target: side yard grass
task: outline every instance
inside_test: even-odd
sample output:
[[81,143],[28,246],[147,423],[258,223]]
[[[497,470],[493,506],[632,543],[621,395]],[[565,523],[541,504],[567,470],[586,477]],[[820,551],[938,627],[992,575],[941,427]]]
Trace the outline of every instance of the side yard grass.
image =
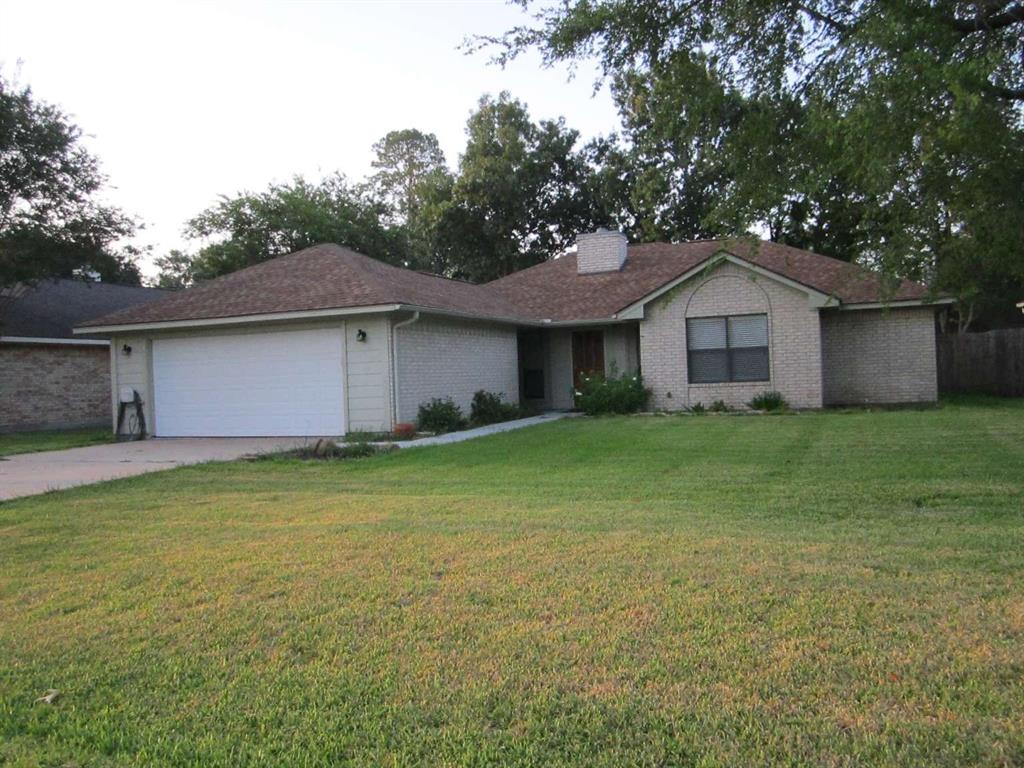
[[[464,443],[341,462],[282,459],[204,465],[0,504],[0,765],[304,765],[807,765],[1021,765],[1024,757],[1024,402],[962,401],[935,410],[801,414],[768,418],[624,417],[568,420]],[[52,705],[34,701],[50,688],[61,692]]]
[[0,433],[0,457],[10,455],[73,448],[113,442],[114,437],[109,427],[98,427],[63,430],[55,430],[9,433]]

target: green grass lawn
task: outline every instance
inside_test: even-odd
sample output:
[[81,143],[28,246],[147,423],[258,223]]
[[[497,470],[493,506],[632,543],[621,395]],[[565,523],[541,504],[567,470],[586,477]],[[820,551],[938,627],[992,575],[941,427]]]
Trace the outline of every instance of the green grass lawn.
[[[278,459],[187,468],[0,504],[0,765],[105,766],[341,765],[996,765],[1024,765],[1024,402],[978,401],[929,410],[750,417],[649,417],[569,420],[450,446],[331,464]],[[63,692],[53,705],[33,702],[50,687]]]
[[112,442],[114,437],[109,427],[11,433],[0,434],[0,457],[9,455],[54,450],[59,450]]

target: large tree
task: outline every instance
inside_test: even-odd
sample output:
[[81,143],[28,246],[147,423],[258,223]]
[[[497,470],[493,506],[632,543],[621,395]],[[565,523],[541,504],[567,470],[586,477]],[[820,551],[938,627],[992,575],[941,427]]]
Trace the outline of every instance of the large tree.
[[497,41],[501,62],[529,48],[540,48],[548,62],[596,56],[613,86],[637,172],[656,201],[650,217],[657,235],[678,211],[671,198],[685,184],[708,190],[696,209],[705,230],[770,230],[773,236],[841,257],[872,262],[892,274],[925,279],[960,298],[961,327],[980,313],[993,319],[1024,291],[1024,8],[1017,0],[951,1],[743,0],[570,0],[538,10],[537,23],[513,30]]
[[135,232],[134,220],[116,208],[101,202],[98,198],[106,181],[97,159],[81,145],[81,129],[58,107],[38,100],[29,87],[19,87],[0,77],[0,288],[50,277],[80,277],[138,284],[140,276],[135,261],[139,253],[130,248],[119,247],[117,243]]
[[405,256],[410,267],[441,272],[446,271],[447,263],[440,256],[431,214],[425,210],[441,196],[446,196],[452,182],[452,175],[447,166],[445,157],[434,134],[424,133],[416,129],[405,129],[390,132],[373,145],[374,159],[372,163],[374,172],[367,181],[367,187],[376,198],[389,206],[388,224],[399,229],[397,235],[405,240]]
[[475,281],[489,280],[554,257],[565,250],[579,233],[609,222],[610,216],[601,210],[592,192],[592,171],[584,151],[575,149],[579,133],[566,127],[562,119],[533,122],[525,105],[504,92],[496,98],[483,97],[467,122],[467,147],[460,160],[458,174],[448,190],[442,187],[435,188],[435,200],[422,214],[430,219],[438,248],[451,273]]
[[226,196],[187,223],[185,234],[192,239],[201,239],[207,242],[190,261],[174,251],[162,261],[161,281],[165,284],[186,284],[191,281],[213,278],[314,244],[326,242],[338,243],[370,256],[395,263],[405,263],[404,238],[384,223],[387,207],[353,188],[342,175],[335,174],[315,183],[298,176],[285,184],[273,184],[264,192],[244,192],[232,197]]
[[434,134],[424,133],[416,129],[404,129],[390,132],[373,145],[374,158],[372,165],[374,171],[367,182],[378,198],[388,203],[391,207],[398,223],[407,223],[421,206],[419,189],[423,179],[434,173],[447,171],[446,159]]

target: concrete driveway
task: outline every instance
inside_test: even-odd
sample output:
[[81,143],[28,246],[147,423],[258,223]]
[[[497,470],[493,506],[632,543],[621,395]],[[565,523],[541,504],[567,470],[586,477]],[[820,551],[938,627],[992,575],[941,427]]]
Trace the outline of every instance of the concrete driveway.
[[0,458],[0,501],[65,488],[210,461],[236,459],[248,455],[286,450],[312,442],[313,438],[158,438],[142,441],[109,444],[57,451],[22,454]]

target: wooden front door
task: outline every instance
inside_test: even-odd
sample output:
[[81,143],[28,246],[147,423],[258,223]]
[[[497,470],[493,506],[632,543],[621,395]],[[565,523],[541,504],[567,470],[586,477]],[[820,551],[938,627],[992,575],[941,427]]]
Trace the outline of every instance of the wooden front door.
[[605,371],[604,356],[604,345],[603,330],[589,330],[587,331],[574,331],[572,335],[573,377],[574,388],[579,389],[581,384],[581,377],[585,375],[604,375]]

